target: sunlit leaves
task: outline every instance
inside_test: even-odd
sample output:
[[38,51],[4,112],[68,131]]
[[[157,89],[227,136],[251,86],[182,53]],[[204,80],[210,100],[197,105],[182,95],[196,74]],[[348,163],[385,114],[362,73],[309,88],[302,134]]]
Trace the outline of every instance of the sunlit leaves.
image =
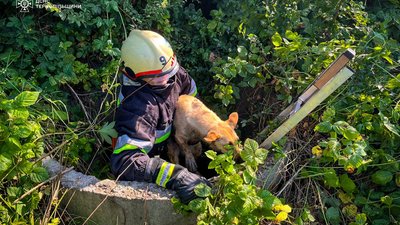
[[355,217],[355,222],[352,222],[348,224],[350,225],[362,225],[366,224],[367,220],[367,217],[365,213],[359,213],[361,214],[357,214]]
[[312,148],[312,153],[318,157],[322,155],[326,159],[333,162],[337,162],[346,169],[351,174],[355,169],[360,167],[367,162],[365,149],[367,145],[363,139],[360,133],[353,127],[344,121],[338,121],[332,124],[329,120],[332,115],[334,115],[333,110],[328,110],[324,113],[326,120],[316,125],[317,126],[313,129],[321,133],[329,133],[331,137],[326,140],[328,141],[322,141],[316,146]]
[[38,164],[33,162],[36,158],[42,154],[43,149],[42,142],[37,141],[41,131],[41,125],[37,122],[46,119],[36,118],[36,112],[30,108],[34,105],[39,97],[39,92],[34,92],[26,91],[20,93],[13,99],[6,99],[0,96],[0,110],[5,113],[1,113],[0,129],[2,132],[0,143],[0,180],[2,180],[1,188],[7,194],[0,194],[2,201],[8,208],[0,209],[2,214],[0,221],[7,223],[6,221],[10,221],[14,218],[23,218],[34,210],[38,208],[42,193],[35,191],[24,197],[24,200],[14,202],[24,194],[28,190],[32,188],[37,184],[48,180],[48,174],[46,170]]
[[287,220],[289,214],[292,210],[290,206],[286,204],[282,204],[280,200],[269,192],[260,188],[255,185],[256,178],[256,173],[259,165],[265,160],[267,153],[265,149],[260,148],[257,142],[251,139],[246,139],[240,154],[244,162],[239,164],[235,164],[232,151],[222,154],[218,154],[212,150],[205,153],[212,161],[208,164],[210,169],[215,169],[219,176],[213,188],[203,184],[196,186],[195,191],[196,195],[202,198],[191,201],[188,207],[182,205],[174,199],[173,201],[175,208],[190,210],[198,213],[198,224],[258,224],[262,218],[278,222]]
[[39,96],[39,92],[34,92],[26,91],[21,93],[14,99],[15,103],[17,106],[26,107],[34,104],[37,100]]
[[351,140],[356,140],[360,135],[358,131],[353,127],[351,126],[346,122],[342,121],[339,121],[333,124],[333,129],[334,129],[336,133],[343,135],[346,139]]
[[280,46],[282,42],[282,38],[279,34],[279,33],[276,32],[272,37],[272,43],[275,47],[279,47]]
[[12,163],[12,161],[9,157],[3,156],[5,155],[0,154],[0,175],[11,167]]
[[249,139],[247,139],[244,144],[244,148],[243,149],[240,153],[241,158],[246,161],[249,165],[254,166],[256,166],[264,162],[268,152],[264,149],[259,147],[258,143],[256,141]]
[[197,196],[202,197],[207,197],[211,195],[211,188],[203,183],[202,183],[198,185],[197,185],[194,190],[194,192],[195,192]]

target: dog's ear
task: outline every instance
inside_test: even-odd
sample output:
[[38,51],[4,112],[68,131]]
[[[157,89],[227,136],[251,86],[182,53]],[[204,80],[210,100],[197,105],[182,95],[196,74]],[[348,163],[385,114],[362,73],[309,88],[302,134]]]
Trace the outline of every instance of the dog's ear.
[[229,115],[229,119],[227,121],[228,125],[229,124],[234,130],[238,122],[238,113],[236,112],[234,112]]
[[220,139],[220,134],[219,136],[216,132],[212,131],[209,131],[207,135],[207,136],[204,137],[204,140],[209,143],[210,143],[218,139],[219,137]]

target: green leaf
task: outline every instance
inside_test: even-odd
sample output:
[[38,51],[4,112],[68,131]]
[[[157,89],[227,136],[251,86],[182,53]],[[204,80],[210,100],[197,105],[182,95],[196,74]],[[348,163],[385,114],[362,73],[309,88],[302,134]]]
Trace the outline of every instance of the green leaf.
[[385,196],[380,198],[381,202],[389,206],[389,207],[391,206],[393,202],[393,198],[389,196]]
[[217,153],[216,152],[212,150],[209,150],[205,152],[205,154],[208,158],[213,160],[217,157]]
[[254,176],[252,176],[252,175],[249,171],[245,170],[244,172],[243,170],[243,179],[246,184],[253,184],[253,183],[255,180]]
[[11,153],[14,153],[18,151],[22,148],[22,146],[19,140],[13,137],[11,137],[6,140],[7,151]]
[[312,215],[310,210],[306,208],[305,208],[302,213],[301,216],[302,219],[307,222],[309,221],[310,222],[314,222],[315,220],[314,216]]
[[272,37],[272,44],[276,47],[280,46],[282,42],[282,38],[277,31]]
[[314,131],[317,131],[321,133],[329,133],[332,129],[332,125],[329,121],[325,121],[320,123],[315,126]]
[[376,219],[372,221],[372,225],[386,225],[390,224],[389,220],[385,219]]
[[286,30],[285,35],[289,40],[294,40],[298,38],[298,34],[289,30]]
[[20,196],[21,194],[22,196],[22,188],[20,187],[8,187],[7,189],[7,193],[8,197],[11,197],[16,198]]
[[266,149],[260,148],[256,150],[255,153],[255,157],[256,155],[255,159],[258,164],[260,164],[264,162],[267,157],[268,153],[268,151]]
[[211,31],[215,29],[217,26],[217,21],[213,20],[207,25],[207,29]]
[[241,158],[249,165],[255,167],[263,162],[264,162],[268,152],[264,149],[259,147],[258,143],[254,140],[250,139],[246,139],[245,141],[243,150],[240,153]]
[[386,87],[390,89],[400,88],[400,74],[399,74],[394,78],[390,79],[387,84]]
[[383,170],[380,170],[376,172],[371,176],[372,181],[376,184],[381,185],[385,185],[391,181],[393,176],[391,172]]
[[21,109],[12,109],[8,111],[7,112],[9,119],[14,120],[19,120],[17,119],[24,120],[28,119],[29,115],[29,111],[28,110],[24,108],[19,108]]
[[338,196],[338,197],[341,201],[341,202],[345,204],[353,202],[352,201],[353,196],[350,192],[350,194],[347,194],[341,191],[339,191]]
[[381,119],[382,120],[385,127],[391,132],[396,135],[400,137],[400,132],[396,127],[396,126],[391,123],[388,118],[381,113],[379,113],[379,115]]
[[256,173],[254,169],[252,167],[248,166],[247,166],[245,170],[243,172],[243,178],[246,184],[253,184],[253,183],[256,179]]
[[329,150],[330,150],[332,155],[331,155],[335,160],[339,158],[340,154],[341,146],[340,142],[335,139],[331,139],[327,142],[327,146]]
[[356,186],[352,179],[349,178],[347,174],[343,174],[339,176],[340,180],[340,185],[343,189],[345,191],[349,193],[355,192],[354,191],[356,188]]
[[32,133],[32,132],[29,128],[28,126],[20,125],[18,126],[13,126],[12,133],[20,138],[25,138],[29,137]]
[[[251,74],[255,74],[256,72],[256,70],[255,66],[251,64],[247,64],[245,68],[246,68],[247,72]],[[255,87],[255,83],[256,84],[258,80],[256,79],[252,79],[249,81],[249,85],[252,87]]]
[[247,49],[243,46],[238,46],[237,50],[238,52],[239,57],[243,59],[244,59],[246,58],[248,53]]
[[353,204],[349,204],[351,205],[345,205],[347,206],[343,207],[342,211],[344,215],[346,215],[348,217],[352,218],[356,216],[357,214],[357,206]]
[[357,214],[356,217],[356,221],[357,225],[364,225],[367,221],[367,217],[365,213],[360,213],[362,214]]
[[18,203],[15,205],[16,212],[18,215],[23,216],[23,209],[25,205],[26,204]]
[[51,118],[58,121],[58,120],[67,121],[68,119],[68,113],[64,111],[58,110],[53,110],[51,113]]
[[332,224],[336,225],[340,223],[340,212],[338,208],[334,207],[330,207],[327,211],[326,214],[327,220],[331,222]]
[[329,186],[330,187],[339,187],[339,179],[336,174],[336,171],[334,169],[330,168],[329,170],[328,168],[324,175],[324,180],[325,184]]
[[0,155],[0,174],[6,171],[7,170],[11,167],[12,161],[11,159],[1,154]]
[[241,158],[246,162],[248,162],[251,164],[254,160],[254,153],[257,148],[258,150],[258,143],[253,140],[247,139],[246,139],[243,150],[240,153]]
[[204,200],[206,204],[208,209],[208,213],[212,216],[215,216],[217,212],[213,205],[211,204],[208,198],[207,198]]
[[350,166],[354,168],[358,168],[363,165],[363,158],[359,155],[355,154],[353,155],[349,158],[345,164],[346,166]]
[[221,164],[223,169],[229,174],[233,172],[234,172],[234,167],[232,163],[230,162],[224,161],[226,162],[222,162],[222,164]]
[[112,142],[111,138],[115,138],[119,135],[118,134],[114,128],[115,122],[114,120],[113,122],[109,123],[105,123],[101,129],[99,130],[98,131],[102,140],[107,142],[107,143],[111,144]]
[[243,205],[242,203],[242,212],[245,214],[247,214],[256,208],[256,207],[253,201],[251,201],[251,198],[247,198],[244,201]]
[[386,59],[389,63],[393,65],[393,59],[388,56],[390,55],[383,55],[382,58]]
[[200,197],[207,197],[211,195],[211,188],[207,185],[203,183],[201,183],[197,185],[194,190],[195,194]]
[[14,103],[18,106],[26,107],[35,104],[39,96],[39,92],[35,92],[25,91],[16,96],[15,101]]
[[343,135],[343,133],[347,126],[348,128],[349,124],[347,122],[343,121],[338,121],[333,124],[333,129],[334,129],[336,133]]
[[207,205],[205,200],[201,199],[195,199],[190,202],[189,203],[188,205],[190,210],[192,210],[194,212],[198,213],[202,213],[206,211],[207,209]]
[[350,140],[354,140],[358,138],[360,135],[358,131],[353,127],[348,124],[347,122],[343,121],[338,121],[333,124],[333,129],[339,134],[343,135],[346,139]]
[[360,135],[359,133],[354,127],[350,126],[348,127],[343,131],[343,135],[346,139],[351,140],[356,140]]
[[39,183],[44,181],[48,179],[49,177],[49,176],[45,168],[41,167],[35,167],[29,175],[32,181],[36,183]]
[[336,112],[335,111],[334,109],[329,107],[330,108],[327,108],[324,112],[322,116],[322,121],[327,121],[331,122],[334,117]]

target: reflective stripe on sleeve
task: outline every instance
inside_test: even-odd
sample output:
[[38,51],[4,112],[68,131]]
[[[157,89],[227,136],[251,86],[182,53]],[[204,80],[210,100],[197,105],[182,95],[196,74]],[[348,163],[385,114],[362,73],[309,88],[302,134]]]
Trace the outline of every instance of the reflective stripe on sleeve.
[[[114,154],[118,154],[123,151],[128,150],[134,150],[138,149],[138,147],[133,145],[127,144],[123,145],[123,146],[119,148],[114,150],[113,153]],[[144,151],[143,149],[142,151]]]
[[122,151],[127,150],[142,149],[143,152],[148,153],[152,149],[153,145],[154,144],[150,141],[146,141],[138,139],[132,138],[131,138],[127,135],[123,135],[119,137],[118,137],[116,145],[114,152],[114,154],[117,154],[121,152]]
[[188,94],[188,95],[195,96],[197,95],[197,88],[195,83],[193,79],[191,79],[191,88],[189,93]]
[[124,98],[123,94],[120,92],[122,91],[120,91],[117,101],[117,106],[119,106],[123,100]]
[[156,180],[156,184],[160,185],[158,186],[166,187],[166,184],[170,179],[172,175],[175,165],[167,162],[164,162],[161,166],[161,167]]
[[169,125],[166,129],[162,130],[156,130],[156,137],[155,144],[158,144],[164,141],[169,137],[171,133],[172,125]]

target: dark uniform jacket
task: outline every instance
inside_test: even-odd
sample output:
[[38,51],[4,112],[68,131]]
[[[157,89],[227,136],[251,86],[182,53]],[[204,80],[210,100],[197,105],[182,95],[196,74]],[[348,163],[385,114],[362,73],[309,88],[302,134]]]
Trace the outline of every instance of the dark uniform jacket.
[[[123,74],[123,79],[121,91],[119,95],[119,104],[116,115],[116,129],[118,133],[118,137],[111,160],[113,174],[119,175],[123,172],[131,175],[121,178],[127,180],[142,180],[146,162],[148,158],[160,152],[158,152],[165,143],[171,132],[175,105],[179,96],[183,94],[196,95],[197,91],[194,80],[189,76],[185,70],[181,67],[175,75],[171,77],[166,86],[152,86],[147,84],[141,80],[131,80]],[[133,171],[121,171],[122,168],[127,168],[126,161],[135,161],[133,167]],[[143,158],[135,160],[135,156],[140,156]]]

